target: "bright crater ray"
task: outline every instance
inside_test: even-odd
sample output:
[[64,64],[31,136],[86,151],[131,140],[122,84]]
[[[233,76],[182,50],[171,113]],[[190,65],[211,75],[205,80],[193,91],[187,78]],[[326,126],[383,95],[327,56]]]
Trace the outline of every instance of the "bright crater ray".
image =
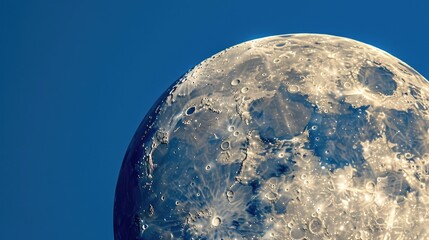
[[310,34],[297,34],[263,38],[243,43],[227,49],[204,61],[188,72],[161,97],[140,125],[124,159],[117,186],[114,213],[115,239],[378,239],[429,239],[429,132],[428,95],[429,83],[418,73],[400,60],[374,47],[352,40],[334,36]]

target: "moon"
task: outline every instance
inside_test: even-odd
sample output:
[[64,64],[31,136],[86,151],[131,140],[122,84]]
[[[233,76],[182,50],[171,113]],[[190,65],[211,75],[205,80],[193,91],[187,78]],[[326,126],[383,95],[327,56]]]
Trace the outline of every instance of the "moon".
[[343,37],[315,34],[293,34],[268,37],[245,42],[227,49],[207,59],[186,73],[161,96],[139,126],[124,158],[117,185],[114,208],[115,240],[136,239],[425,239],[429,238],[429,114],[428,109],[429,83],[423,76],[402,61],[375,47]]

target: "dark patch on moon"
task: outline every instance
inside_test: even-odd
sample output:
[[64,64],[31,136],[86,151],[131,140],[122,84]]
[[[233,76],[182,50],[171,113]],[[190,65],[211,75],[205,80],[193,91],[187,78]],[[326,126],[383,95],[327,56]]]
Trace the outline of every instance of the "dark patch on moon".
[[371,67],[367,66],[361,68],[359,72],[358,79],[362,84],[367,87],[374,92],[379,93],[386,95],[392,95],[397,87],[397,83],[393,78],[394,74],[384,67]]

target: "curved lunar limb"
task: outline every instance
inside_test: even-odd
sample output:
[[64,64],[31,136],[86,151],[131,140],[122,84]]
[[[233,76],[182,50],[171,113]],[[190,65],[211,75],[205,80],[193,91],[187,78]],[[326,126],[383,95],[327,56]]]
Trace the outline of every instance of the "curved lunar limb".
[[129,147],[123,163],[117,185],[114,210],[115,240],[144,239],[405,239],[429,239],[429,207],[429,123],[428,102],[429,84],[426,79],[402,61],[377,48],[349,39],[327,35],[309,34],[296,34],[269,37],[246,42],[227,49],[202,62],[183,76],[160,98],[141,123]]

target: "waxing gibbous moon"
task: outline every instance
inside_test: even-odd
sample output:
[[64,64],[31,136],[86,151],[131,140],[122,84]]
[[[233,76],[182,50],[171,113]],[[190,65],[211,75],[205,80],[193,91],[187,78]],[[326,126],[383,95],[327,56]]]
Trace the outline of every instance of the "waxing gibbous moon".
[[398,239],[429,239],[429,114],[428,110],[429,84],[426,79],[402,61],[375,47],[346,38],[315,34],[294,34],[269,37],[249,41],[227,49],[202,62],[183,76],[158,100],[139,126],[124,159],[117,185],[114,210],[115,240],[144,239]]

